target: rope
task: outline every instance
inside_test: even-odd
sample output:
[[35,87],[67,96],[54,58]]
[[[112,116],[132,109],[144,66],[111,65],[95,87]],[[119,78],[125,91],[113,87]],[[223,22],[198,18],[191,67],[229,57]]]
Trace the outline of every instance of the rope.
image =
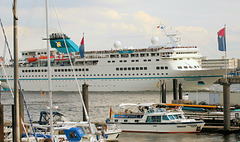
[[[64,38],[60,23],[58,17],[54,2],[53,0],[52,1],[52,2],[54,9],[57,19],[60,31],[63,38],[64,43],[67,51],[68,56],[70,61],[71,67],[73,71],[74,77],[77,84],[79,94],[81,99],[85,114],[86,114],[86,117],[89,124],[90,129],[91,128],[90,123],[90,119],[87,112],[85,104],[83,100],[79,84],[77,80],[76,73],[73,67],[73,66],[70,56],[67,46],[65,39],[65,36]],[[90,131],[93,133],[93,130]]]
[[[33,127],[32,120],[30,116],[29,110],[28,109],[27,104],[24,97],[20,83],[19,79],[18,81],[19,89],[20,89],[24,102],[25,108],[26,108],[30,123],[31,123],[32,130],[35,136],[36,142],[38,142],[37,138],[35,134],[35,131]],[[10,57],[14,65],[14,59],[13,61],[12,55],[10,49],[8,45],[9,45],[7,40],[5,32],[1,21],[0,20],[2,28],[5,39],[5,43],[6,42]],[[11,87],[8,81],[8,78],[3,64],[3,69],[8,83],[12,96],[14,99],[14,95],[13,95]],[[22,122],[23,126],[24,128],[24,125]],[[22,118],[21,121],[23,122]]]

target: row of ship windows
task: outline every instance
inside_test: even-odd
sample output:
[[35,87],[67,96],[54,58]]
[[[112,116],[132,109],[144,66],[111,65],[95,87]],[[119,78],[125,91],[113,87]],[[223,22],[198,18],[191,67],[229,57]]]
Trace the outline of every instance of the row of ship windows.
[[[164,73],[143,73],[139,74],[137,73],[135,74],[87,74],[86,76],[137,76],[142,75],[140,76],[153,75],[164,75]],[[23,75],[21,76],[20,74],[20,77],[47,77],[47,75]],[[71,76],[73,77],[74,75],[52,75],[52,77],[71,77]],[[83,76],[85,75],[76,75],[77,77],[79,76]],[[168,75],[168,73],[165,73],[165,75]],[[3,77],[7,77],[5,76],[0,76]],[[7,76],[10,77],[12,78],[12,76]]]
[[[116,71],[131,70],[147,70],[147,67],[119,67],[121,68],[116,68]],[[158,66],[155,68],[158,70],[162,70],[166,69],[167,71],[168,67],[169,66],[160,66],[162,67]]]
[[[42,70],[39,69],[37,70],[22,70],[23,74],[25,71],[26,73],[29,72],[47,72],[47,69],[40,69]],[[55,72],[71,72],[74,70],[70,69],[54,69]],[[81,69],[80,67],[79,69],[75,69],[75,71],[84,71],[84,68]],[[86,67],[86,71],[89,71],[88,67],[87,69]]]
[[196,68],[201,68],[198,66],[193,66],[195,67],[189,66],[178,66],[178,69],[186,69],[191,68],[189,69]]
[[[147,62],[151,62],[151,59],[145,59],[142,61]],[[113,61],[108,61],[108,63],[115,63],[115,60],[111,60]],[[119,60],[119,62],[127,62],[127,60]],[[131,62],[139,62],[139,60],[131,60]],[[156,61],[159,61],[159,59],[156,59]]]

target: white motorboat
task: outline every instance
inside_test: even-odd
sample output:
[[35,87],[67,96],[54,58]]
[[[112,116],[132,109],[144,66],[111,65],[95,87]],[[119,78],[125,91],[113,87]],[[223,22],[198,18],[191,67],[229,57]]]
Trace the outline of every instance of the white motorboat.
[[[120,111],[117,113],[113,114],[113,118],[107,123],[112,124],[120,125],[123,132],[129,132],[150,133],[183,133],[200,132],[202,129],[205,123],[204,122],[200,120],[190,119],[185,118],[184,114],[182,110],[166,110],[165,108],[159,107],[163,104],[156,104],[153,103],[149,104],[121,104],[120,107],[125,109],[125,111]],[[136,107],[134,108],[138,110],[133,111],[133,109],[128,109],[131,108],[126,106]]]

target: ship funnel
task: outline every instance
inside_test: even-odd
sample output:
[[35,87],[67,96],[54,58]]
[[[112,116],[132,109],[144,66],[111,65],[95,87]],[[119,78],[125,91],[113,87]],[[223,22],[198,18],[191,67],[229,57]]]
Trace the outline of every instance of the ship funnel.
[[69,53],[74,52],[79,52],[79,48],[72,40],[71,41],[69,37],[64,34],[58,33],[52,33],[50,36],[50,44],[52,48],[56,48],[58,51],[59,52],[63,53],[67,53],[66,47],[64,41],[65,40],[68,50]]

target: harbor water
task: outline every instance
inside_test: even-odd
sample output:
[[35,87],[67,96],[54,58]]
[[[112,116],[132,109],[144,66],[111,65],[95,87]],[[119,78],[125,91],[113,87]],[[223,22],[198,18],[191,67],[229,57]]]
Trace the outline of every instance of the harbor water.
[[[89,114],[92,122],[103,122],[109,117],[110,107],[112,107],[115,112],[119,111],[117,106],[121,103],[153,103],[151,102],[160,103],[160,92],[145,92],[89,92]],[[204,141],[213,142],[237,142],[239,135],[238,133],[227,134],[217,133],[209,133],[201,132],[199,133],[170,134],[141,133],[122,133],[119,138],[119,142],[157,142],[161,141],[176,142],[174,141],[183,142],[189,142],[187,141],[196,142],[200,142]],[[71,121],[78,121],[82,120],[82,105],[79,93],[75,92],[53,92],[53,102],[54,106],[58,106],[58,109],[56,111],[63,113]],[[33,121],[39,121],[40,110],[47,110],[48,99],[48,94],[42,96],[42,92],[24,92],[24,96],[27,103],[30,114]],[[5,105],[4,108],[4,117],[5,121],[11,120],[11,104],[13,104],[13,100],[12,96],[10,92],[2,92],[1,102]],[[167,92],[167,103],[171,103],[173,97],[172,92]],[[25,121],[29,121],[26,111],[25,112]]]

